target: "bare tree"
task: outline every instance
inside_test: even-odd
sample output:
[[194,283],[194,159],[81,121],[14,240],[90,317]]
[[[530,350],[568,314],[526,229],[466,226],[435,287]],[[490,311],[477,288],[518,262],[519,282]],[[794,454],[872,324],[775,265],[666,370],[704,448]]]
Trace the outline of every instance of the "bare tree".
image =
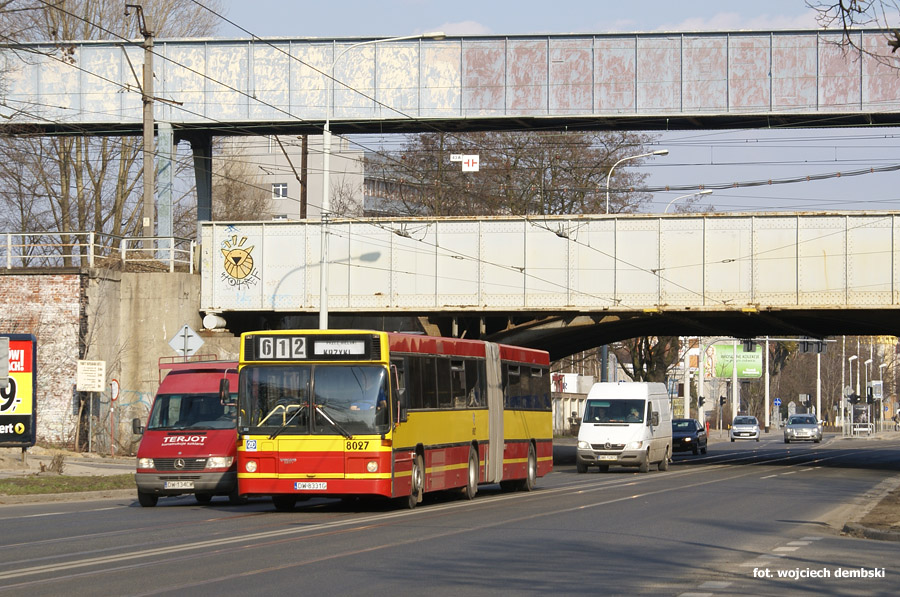
[[886,56],[879,54],[874,54],[867,49],[859,46],[855,37],[851,35],[853,28],[879,28],[887,30],[886,37],[886,44],[894,54],[900,46],[900,32],[896,25],[900,16],[900,4],[895,0],[807,0],[806,4],[818,13],[817,18],[818,24],[825,29],[840,30],[844,44],[881,61],[886,61]]
[[[577,214],[582,213],[604,213],[606,201],[606,177],[614,163],[624,156],[643,153],[643,147],[653,141],[649,136],[626,132],[583,132],[505,131],[460,134],[434,133],[410,136],[401,150],[370,157],[367,167],[369,178],[379,185],[383,196],[390,197],[395,213],[421,215]],[[649,200],[649,195],[636,191],[646,177],[633,169],[641,160],[634,160],[626,167],[614,169],[610,184],[610,213],[635,212]],[[451,154],[479,154],[479,170],[477,175],[461,171],[460,165],[449,161]]]
[[231,144],[221,151],[220,159],[214,161],[213,186],[213,220],[252,220],[267,219],[271,217],[273,206],[271,192],[266,189],[257,166],[241,158],[241,144]]
[[[103,137],[84,135],[63,137],[19,136],[0,139],[0,200],[3,206],[2,224],[9,229],[67,231],[94,231],[117,235],[133,234],[140,231],[141,141],[136,137]],[[118,41],[138,37],[135,16],[126,17],[122,0],[60,0],[52,3],[35,0],[20,0],[0,4],[0,27],[8,36],[17,35],[11,42],[86,40],[110,39]],[[143,4],[146,21],[156,36],[180,37],[209,35],[215,29],[215,15],[189,0],[145,0]],[[204,2],[212,8],[218,8],[218,1]]]

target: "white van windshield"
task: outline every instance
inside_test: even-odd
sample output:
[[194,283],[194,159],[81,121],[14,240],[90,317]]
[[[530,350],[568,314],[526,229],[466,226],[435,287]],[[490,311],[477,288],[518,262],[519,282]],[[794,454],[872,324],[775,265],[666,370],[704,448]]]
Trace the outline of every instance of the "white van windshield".
[[601,400],[593,399],[587,401],[583,423],[644,423],[646,401],[637,399],[609,400]]

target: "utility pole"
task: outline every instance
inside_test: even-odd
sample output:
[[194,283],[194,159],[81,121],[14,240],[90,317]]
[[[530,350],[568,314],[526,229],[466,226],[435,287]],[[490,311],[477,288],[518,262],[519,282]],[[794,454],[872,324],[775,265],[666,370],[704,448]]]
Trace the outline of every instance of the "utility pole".
[[144,59],[141,91],[143,107],[143,191],[142,214],[142,233],[144,249],[153,250],[153,243],[155,215],[155,202],[154,197],[155,181],[154,136],[153,90],[153,32],[149,30],[143,10],[142,5],[134,4],[126,4],[125,16],[130,17],[129,8],[136,11],[140,33],[143,37],[142,47],[144,51]]

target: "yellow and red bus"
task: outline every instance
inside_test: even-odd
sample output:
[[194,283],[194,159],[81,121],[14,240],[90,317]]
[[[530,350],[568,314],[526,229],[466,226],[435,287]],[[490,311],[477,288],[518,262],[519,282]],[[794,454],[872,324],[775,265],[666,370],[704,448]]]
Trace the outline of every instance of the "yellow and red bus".
[[291,510],[297,501],[314,497],[384,496],[413,508],[427,492],[458,489],[471,500],[482,483],[499,483],[503,489],[533,490],[537,479],[552,470],[552,423],[548,352],[482,341],[363,330],[280,330],[246,332],[241,337],[238,398],[238,491],[245,496],[271,496],[277,510]]

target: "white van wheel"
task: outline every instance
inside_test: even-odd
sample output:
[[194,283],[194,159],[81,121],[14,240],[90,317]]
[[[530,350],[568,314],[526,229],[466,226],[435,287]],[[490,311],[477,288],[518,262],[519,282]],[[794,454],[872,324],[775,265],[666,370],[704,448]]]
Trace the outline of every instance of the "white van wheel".
[[649,458],[649,449],[647,453],[646,453],[644,461],[639,465],[639,473],[645,473],[649,472],[650,463]]
[[658,471],[667,471],[669,467],[669,458],[668,449],[667,447],[663,460],[659,462],[658,467]]

